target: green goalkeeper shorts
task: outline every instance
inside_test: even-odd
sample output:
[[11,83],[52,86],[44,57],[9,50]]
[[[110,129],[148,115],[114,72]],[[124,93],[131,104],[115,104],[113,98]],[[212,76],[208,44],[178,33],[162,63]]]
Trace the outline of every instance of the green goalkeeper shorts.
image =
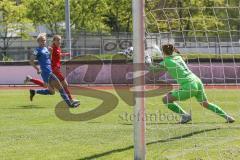
[[202,102],[207,100],[207,97],[205,92],[204,87],[201,81],[202,80],[196,80],[189,83],[186,83],[180,86],[179,90],[175,90],[171,92],[171,95],[175,97],[177,100],[181,101],[186,100],[192,97],[194,97],[196,98],[198,102]]

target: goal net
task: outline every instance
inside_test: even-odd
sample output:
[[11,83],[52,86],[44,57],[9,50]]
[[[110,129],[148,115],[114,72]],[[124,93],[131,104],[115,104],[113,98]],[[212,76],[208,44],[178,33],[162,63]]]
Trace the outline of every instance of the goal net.
[[[146,40],[145,49],[151,50],[154,45],[160,46],[167,43],[171,43],[180,51],[190,70],[202,80],[209,101],[220,106],[223,110],[236,119],[240,118],[239,117],[240,110],[239,106],[240,98],[239,84],[240,80],[240,2],[236,0],[145,0],[145,32]],[[239,129],[240,125],[238,121],[232,124],[225,123],[224,119],[208,109],[201,106],[194,97],[185,101],[177,102],[184,110],[192,114],[192,121],[187,124],[177,124],[180,118],[178,115],[168,109],[162,102],[162,95],[152,97],[146,97],[146,112],[145,116],[146,124],[146,155],[147,159],[170,159],[175,160],[180,159],[184,160],[193,159],[197,160],[214,159],[240,159],[239,153],[240,149]],[[157,86],[163,82],[171,83],[176,90],[179,86],[167,73],[163,75],[146,76],[146,83],[152,83]],[[155,59],[155,63],[161,61],[161,59]]]

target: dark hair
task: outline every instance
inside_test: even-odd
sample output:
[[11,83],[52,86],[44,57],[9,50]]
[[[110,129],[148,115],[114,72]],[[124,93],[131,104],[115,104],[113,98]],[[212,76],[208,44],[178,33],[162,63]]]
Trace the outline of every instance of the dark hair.
[[178,49],[174,47],[174,52],[180,54],[181,54],[179,50]]
[[173,45],[171,44],[166,44],[162,46],[162,51],[163,49],[164,54],[168,55],[172,55],[175,49]]

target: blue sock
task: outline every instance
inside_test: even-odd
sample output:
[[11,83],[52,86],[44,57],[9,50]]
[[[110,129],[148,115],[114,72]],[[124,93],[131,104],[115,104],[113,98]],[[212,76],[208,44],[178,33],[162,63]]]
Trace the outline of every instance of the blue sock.
[[59,91],[61,96],[65,102],[66,102],[68,106],[71,106],[71,102],[69,98],[64,89],[60,89]]
[[46,95],[50,95],[50,91],[47,89],[43,89],[39,90],[36,90],[36,93],[39,94]]

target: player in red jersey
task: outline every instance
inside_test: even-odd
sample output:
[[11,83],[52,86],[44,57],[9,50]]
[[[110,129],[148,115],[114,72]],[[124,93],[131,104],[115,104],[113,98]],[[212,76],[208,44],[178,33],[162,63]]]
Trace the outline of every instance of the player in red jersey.
[[[51,47],[49,49],[51,52],[51,67],[53,72],[60,81],[64,89],[68,95],[70,99],[70,100],[74,100],[73,99],[68,89],[68,84],[60,69],[61,67],[61,56],[67,56],[71,54],[69,53],[62,53],[60,46],[61,44],[61,36],[59,35],[54,35],[53,39],[53,43]],[[45,87],[44,82],[38,79],[35,79],[28,75],[24,81],[25,84],[29,82],[31,82],[40,86]]]

